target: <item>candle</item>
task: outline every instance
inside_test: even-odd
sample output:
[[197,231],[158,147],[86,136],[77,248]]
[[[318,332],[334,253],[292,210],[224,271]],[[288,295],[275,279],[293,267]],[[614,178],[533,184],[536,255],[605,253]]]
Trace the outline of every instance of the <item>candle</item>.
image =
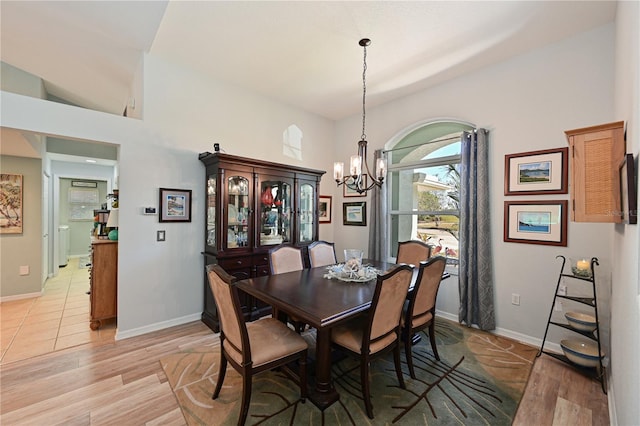
[[581,271],[588,271],[590,268],[590,262],[584,259],[580,260],[579,260],[576,265],[577,269]]

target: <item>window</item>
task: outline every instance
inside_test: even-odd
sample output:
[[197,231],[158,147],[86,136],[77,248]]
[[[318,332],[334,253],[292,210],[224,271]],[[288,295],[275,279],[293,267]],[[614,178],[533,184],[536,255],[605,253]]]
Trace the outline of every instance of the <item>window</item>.
[[414,239],[422,240],[433,246],[432,254],[445,256],[447,260],[447,272],[458,274],[459,255],[459,201],[461,146],[461,131],[474,129],[466,124],[451,122],[438,122],[424,125],[405,136],[388,151],[388,175],[390,235],[390,253],[396,255],[399,241]]

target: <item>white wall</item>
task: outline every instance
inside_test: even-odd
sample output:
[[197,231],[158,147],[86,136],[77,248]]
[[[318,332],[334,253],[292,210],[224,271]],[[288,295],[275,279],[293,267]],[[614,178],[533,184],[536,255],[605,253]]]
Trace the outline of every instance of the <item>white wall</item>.
[[[417,122],[444,117],[470,122],[490,130],[490,160],[493,165],[490,177],[491,193],[495,294],[497,326],[501,332],[535,342],[543,336],[560,266],[554,257],[560,254],[568,256],[597,256],[601,262],[597,279],[607,287],[598,295],[606,300],[611,271],[613,224],[568,223],[568,248],[503,242],[503,206],[505,200],[548,199],[568,199],[569,195],[524,197],[507,197],[503,196],[504,158],[507,154],[567,146],[564,130],[609,122],[620,118],[613,115],[614,41],[614,26],[609,25],[454,80],[437,87],[367,111],[367,130],[371,151],[381,147],[397,133]],[[359,134],[360,116],[355,116],[337,123],[336,156],[345,159],[355,150],[354,136]],[[335,239],[338,251],[350,246],[367,247],[368,231],[357,227],[343,227],[339,219],[335,224]],[[438,299],[438,309],[457,317],[458,303],[457,279],[448,279],[441,287]],[[511,293],[521,294],[521,306],[511,305]],[[375,82],[371,81],[369,93],[375,93]],[[335,206],[339,207],[344,199],[340,196]]]
[[[616,225],[613,239],[613,268],[612,287],[611,372],[612,376],[610,392],[610,411],[616,415],[612,424],[627,425],[638,424],[640,417],[639,397],[640,393],[640,305],[640,276],[639,267],[640,225]],[[616,26],[616,40],[615,111],[617,119],[626,120],[627,130],[627,152],[635,155],[636,175],[638,172],[638,157],[640,153],[640,67],[639,63],[640,41],[639,27],[640,21],[640,2],[618,2]]]

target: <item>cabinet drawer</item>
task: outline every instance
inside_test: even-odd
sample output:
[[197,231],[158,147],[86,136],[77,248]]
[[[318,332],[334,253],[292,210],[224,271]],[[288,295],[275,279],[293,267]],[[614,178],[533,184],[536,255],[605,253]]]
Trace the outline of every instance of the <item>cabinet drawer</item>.
[[254,266],[258,266],[269,265],[269,255],[266,253],[262,254],[261,254],[253,256],[253,264]]
[[252,266],[252,261],[251,257],[240,257],[228,259],[219,259],[219,265],[228,272],[232,271],[236,269],[244,268],[248,268]]

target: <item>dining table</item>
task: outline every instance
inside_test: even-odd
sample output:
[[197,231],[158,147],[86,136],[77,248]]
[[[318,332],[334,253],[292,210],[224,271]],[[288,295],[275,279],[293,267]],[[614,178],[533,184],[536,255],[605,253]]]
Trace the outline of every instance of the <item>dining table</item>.
[[[365,282],[348,282],[328,277],[328,268],[323,266],[284,273],[250,278],[241,280],[236,283],[238,289],[272,306],[275,311],[282,312],[295,317],[297,321],[303,322],[316,329],[315,368],[315,377],[309,391],[309,398],[319,409],[323,410],[338,400],[340,396],[332,384],[331,375],[332,354],[331,349],[331,328],[350,320],[369,309],[374,293],[376,281],[375,277]],[[382,273],[395,266],[393,263],[368,261],[364,262]],[[414,271],[414,281],[417,274],[417,267]]]

